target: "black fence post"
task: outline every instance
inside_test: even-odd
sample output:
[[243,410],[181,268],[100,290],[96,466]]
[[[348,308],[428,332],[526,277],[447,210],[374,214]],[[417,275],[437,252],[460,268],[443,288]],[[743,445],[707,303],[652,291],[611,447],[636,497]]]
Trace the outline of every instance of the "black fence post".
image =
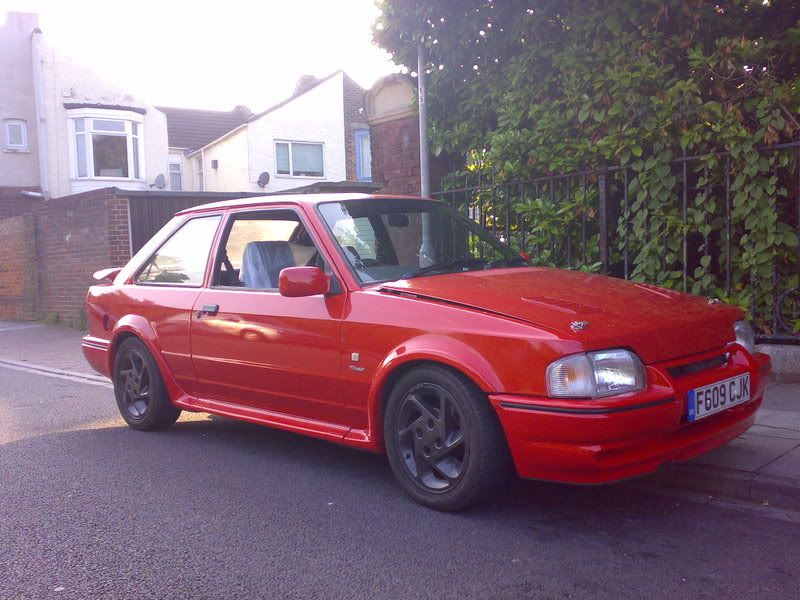
[[606,274],[608,271],[608,233],[607,222],[608,218],[606,168],[605,163],[601,163],[598,178],[599,209],[598,214],[599,240],[599,250],[601,266],[601,273]]

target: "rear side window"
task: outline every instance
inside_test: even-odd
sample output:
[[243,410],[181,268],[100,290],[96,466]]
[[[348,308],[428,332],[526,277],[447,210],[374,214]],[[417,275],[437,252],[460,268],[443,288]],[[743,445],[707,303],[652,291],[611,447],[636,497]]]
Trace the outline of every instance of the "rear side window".
[[194,218],[188,221],[169,237],[151,257],[140,271],[135,280],[138,283],[148,283],[194,286],[202,285],[209,254],[221,216],[214,216]]
[[284,268],[313,265],[326,268],[325,264],[304,224],[293,210],[276,209],[262,212],[237,214],[231,217],[227,236],[220,245],[220,251],[214,281],[214,286],[277,290],[280,271]]

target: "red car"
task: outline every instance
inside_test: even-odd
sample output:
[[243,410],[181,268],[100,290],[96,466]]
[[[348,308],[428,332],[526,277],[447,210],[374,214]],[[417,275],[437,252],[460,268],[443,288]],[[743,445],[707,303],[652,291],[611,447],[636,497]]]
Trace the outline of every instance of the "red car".
[[374,452],[385,452],[401,487],[417,501],[436,509],[456,510],[486,498],[514,472],[523,477],[573,483],[603,483],[650,473],[666,461],[686,460],[725,443],[749,429],[762,399],[770,367],[768,356],[754,352],[753,333],[739,309],[704,298],[594,274],[534,267],[484,229],[440,202],[417,198],[347,194],[330,194],[246,199],[205,205],[178,213],[124,268],[99,272],[87,298],[90,332],[83,340],[83,352],[93,367],[113,380],[117,403],[125,421],[136,430],[168,428],[183,410],[207,412],[298,432]]

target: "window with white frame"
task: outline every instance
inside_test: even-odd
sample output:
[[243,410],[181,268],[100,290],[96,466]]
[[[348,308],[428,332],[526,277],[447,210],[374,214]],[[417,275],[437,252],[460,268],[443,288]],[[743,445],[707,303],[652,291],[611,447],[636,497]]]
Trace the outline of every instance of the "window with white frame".
[[197,181],[197,190],[204,191],[204,179],[203,158],[201,153],[195,160],[195,166]]
[[142,171],[142,122],[132,119],[120,118],[111,110],[103,112],[112,114],[77,116],[69,118],[72,124],[72,156],[74,160],[73,175],[78,178],[107,178],[140,180],[144,178]]
[[319,143],[276,141],[275,145],[276,165],[276,174],[284,176],[324,178],[323,144]]
[[182,190],[182,162],[180,157],[170,156],[169,166],[170,190],[177,191]]
[[26,121],[19,119],[7,119],[3,121],[4,139],[4,150],[14,152],[27,152],[29,148],[28,144],[27,125]]

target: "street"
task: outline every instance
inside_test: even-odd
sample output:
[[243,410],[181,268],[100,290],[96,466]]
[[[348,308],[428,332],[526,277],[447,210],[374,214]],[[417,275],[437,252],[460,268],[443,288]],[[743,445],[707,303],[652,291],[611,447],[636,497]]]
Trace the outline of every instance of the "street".
[[706,496],[660,490],[645,481],[592,489],[519,481],[494,505],[459,514],[440,514],[415,505],[400,493],[383,458],[299,436],[201,414],[186,414],[167,432],[141,433],[127,429],[119,418],[110,387],[0,367],[0,598],[475,598],[800,598],[800,514],[780,509],[713,500]]

